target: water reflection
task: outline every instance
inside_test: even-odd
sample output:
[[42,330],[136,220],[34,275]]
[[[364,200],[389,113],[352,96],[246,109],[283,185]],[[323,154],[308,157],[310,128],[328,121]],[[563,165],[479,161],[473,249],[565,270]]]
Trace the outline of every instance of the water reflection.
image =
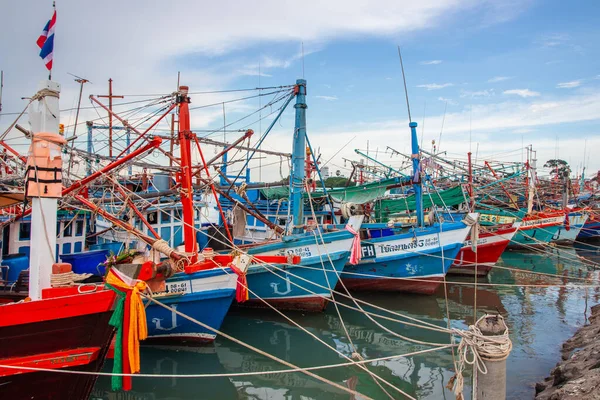
[[[503,255],[500,266],[511,269],[494,268],[486,280],[480,280],[476,291],[470,278],[452,278],[454,282],[441,287],[434,296],[369,293],[361,294],[360,298],[379,307],[445,327],[448,314],[453,327],[465,328],[484,313],[499,313],[506,317],[514,347],[508,362],[507,392],[510,398],[532,398],[534,383],[545,376],[560,358],[560,345],[584,322],[587,306],[598,302],[598,288],[588,290],[572,287],[576,282],[568,277],[598,277],[598,273],[577,261],[579,256],[599,263],[600,255],[596,248],[576,248],[547,254],[508,252]],[[348,399],[353,397],[343,391],[300,373],[278,374],[220,378],[185,379],[179,378],[150,379],[134,378],[134,391],[127,394],[110,392],[110,380],[99,379],[94,392],[95,398],[112,399]],[[344,359],[302,330],[269,310],[232,310],[221,329],[231,335],[293,364],[303,367],[344,363]],[[349,357],[355,350],[366,359],[403,354],[428,348],[402,339],[376,325],[361,313],[341,307],[341,320],[331,304],[323,314],[288,313],[292,319],[326,343]],[[167,374],[264,372],[288,368],[226,339],[218,338],[214,345],[193,349],[144,348],[142,352],[142,372]],[[455,398],[445,386],[453,373],[452,351],[447,350],[376,362],[369,369],[402,390],[418,398]],[[382,391],[368,374],[356,367],[341,367],[317,372],[323,377],[374,398],[385,398]],[[449,335],[389,321],[377,320],[385,327],[400,335],[428,342],[449,343]],[[559,276],[544,276],[531,274],[524,271],[542,272]],[[522,285],[550,285],[560,287],[526,287]],[[355,306],[350,300],[339,298],[344,304]],[[365,307],[368,311],[383,313],[373,307]],[[492,286],[485,283],[500,283],[508,286]],[[465,389],[465,397],[470,398],[468,385]],[[403,398],[396,392],[388,390],[397,398]],[[476,297],[477,315],[473,314]]]

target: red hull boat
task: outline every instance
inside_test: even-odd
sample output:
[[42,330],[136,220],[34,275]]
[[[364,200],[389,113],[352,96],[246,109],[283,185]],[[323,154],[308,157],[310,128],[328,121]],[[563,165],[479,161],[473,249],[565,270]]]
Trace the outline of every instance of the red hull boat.
[[466,239],[463,246],[448,273],[453,275],[482,276],[486,276],[492,268],[495,265],[517,231],[518,226],[513,226],[507,227],[501,227],[493,231],[486,231],[480,232],[476,248],[478,252],[474,252],[472,248],[472,243],[470,235]]
[[[103,290],[81,294],[77,287],[44,289],[44,299],[30,302],[1,305],[0,334],[0,366],[42,368],[54,370],[65,369],[90,372],[98,372],[102,366],[115,330],[109,323],[115,301],[115,292],[108,290]],[[88,399],[97,377],[93,375],[72,374],[49,371],[33,371],[25,369],[4,368],[0,367],[0,392],[3,398],[16,400],[21,399]]]

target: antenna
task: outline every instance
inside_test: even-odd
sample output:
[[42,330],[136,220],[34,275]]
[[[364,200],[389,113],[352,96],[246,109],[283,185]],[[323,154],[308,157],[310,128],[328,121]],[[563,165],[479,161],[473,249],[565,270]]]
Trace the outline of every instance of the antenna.
[[406,98],[408,113],[409,118],[409,122],[412,122],[411,114],[410,109],[407,87],[404,70],[402,57],[401,54],[400,46],[398,46],[398,51],[401,68],[402,72],[404,87],[405,94]]
[[0,113],[2,110],[2,101],[3,83],[3,71],[0,71]]
[[442,152],[441,151],[441,139],[442,137],[445,120],[447,109],[448,102],[446,100],[445,104],[445,108],[444,111],[443,118],[441,126],[440,134],[439,136],[437,148],[438,148],[438,153]]
[[81,84],[82,83],[93,83],[88,80],[84,78],[78,76],[69,72],[67,72],[67,74],[73,76],[75,79],[76,77],[75,81]]
[[302,41],[301,43],[301,47],[302,65],[302,77],[304,80],[305,76],[305,71],[304,54],[304,46]]
[[[74,140],[77,138],[76,134],[81,103],[82,95],[83,88],[84,84],[89,82],[89,80],[77,76],[71,73],[66,72],[77,79],[74,80],[80,84],[80,89],[77,108],[73,133],[72,139]],[[72,163],[72,151],[74,146],[74,142],[71,142],[71,153],[67,171],[67,176],[70,176],[71,169]]]

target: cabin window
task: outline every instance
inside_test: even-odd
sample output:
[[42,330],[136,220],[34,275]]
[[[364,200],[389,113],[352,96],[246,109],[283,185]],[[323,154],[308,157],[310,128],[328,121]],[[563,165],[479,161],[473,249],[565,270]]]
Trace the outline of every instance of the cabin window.
[[285,226],[286,224],[286,218],[278,218],[277,222],[279,226]]
[[29,223],[21,223],[19,229],[19,240],[30,240],[31,230],[31,224]]
[[161,222],[164,223],[169,223],[171,219],[171,212],[170,210],[166,211],[162,210],[164,211],[161,211]]
[[63,237],[71,237],[72,235],[72,223],[66,223],[64,227],[63,233]]
[[200,209],[196,209],[195,212],[196,218],[195,218],[198,222],[201,218],[201,211]]
[[81,236],[83,235],[84,221],[79,220],[75,222],[75,235],[77,236]]
[[182,219],[182,210],[180,209],[175,209],[174,212],[174,219],[177,221],[181,221]]
[[147,214],[147,220],[149,224],[154,225],[157,223],[157,213],[156,211]]
[[56,236],[59,237],[60,237],[61,231],[61,221],[57,221],[56,228]]

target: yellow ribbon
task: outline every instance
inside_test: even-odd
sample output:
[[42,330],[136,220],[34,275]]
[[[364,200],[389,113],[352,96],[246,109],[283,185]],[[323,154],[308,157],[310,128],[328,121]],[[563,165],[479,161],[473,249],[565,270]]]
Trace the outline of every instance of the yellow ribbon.
[[106,278],[106,282],[114,287],[126,290],[131,291],[129,317],[130,315],[128,337],[128,350],[130,369],[132,373],[136,373],[140,371],[140,362],[139,341],[146,339],[148,335],[145,308],[141,297],[139,293],[145,291],[147,286],[145,281],[137,281],[133,287],[128,285],[116,275],[111,270]]

